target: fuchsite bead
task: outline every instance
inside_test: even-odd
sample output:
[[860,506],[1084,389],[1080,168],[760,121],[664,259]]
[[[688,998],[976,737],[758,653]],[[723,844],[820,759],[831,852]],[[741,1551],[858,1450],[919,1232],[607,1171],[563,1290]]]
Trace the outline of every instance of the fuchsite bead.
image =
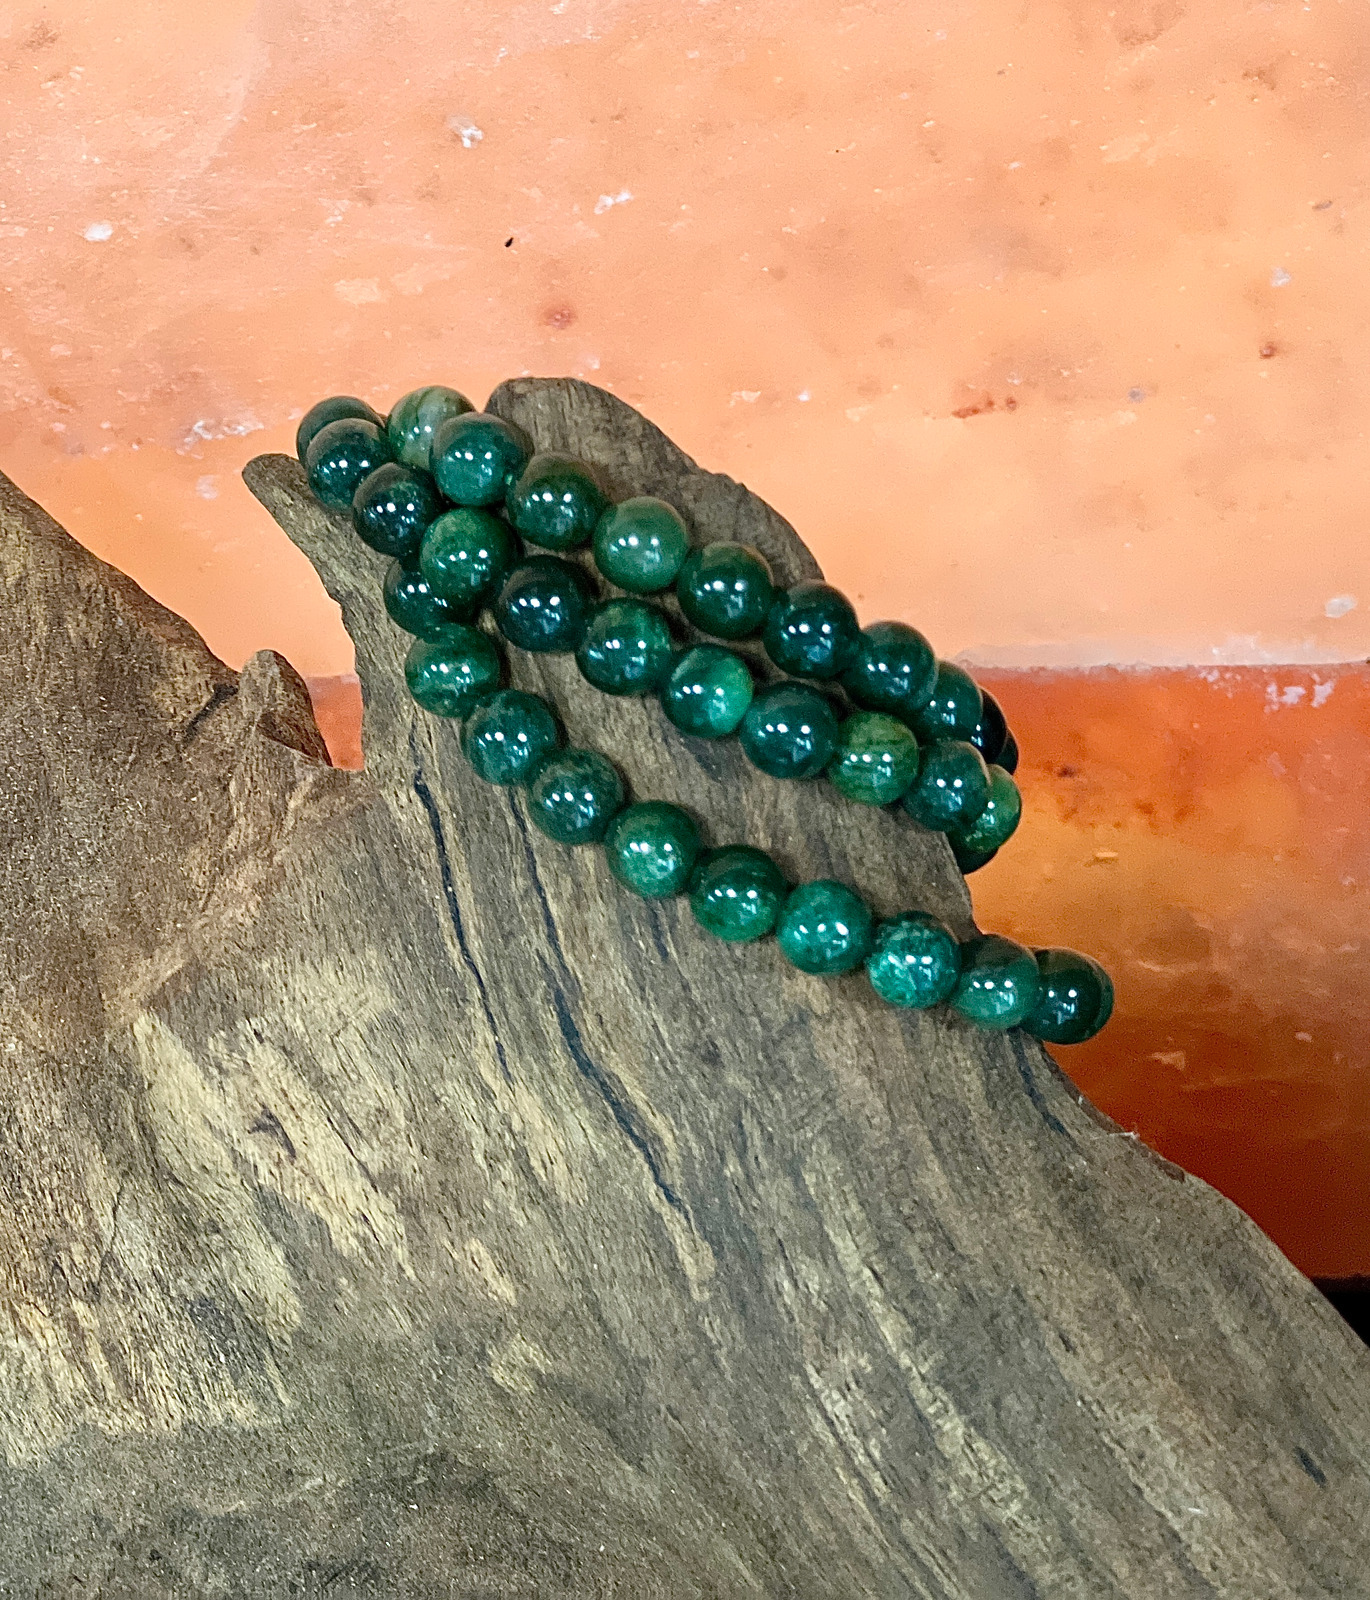
[[1003,748],[995,763],[1011,775],[1016,773],[1020,758],[1019,748],[1016,739],[1010,729]]
[[770,856],[750,846],[730,846],[708,852],[695,867],[690,886],[690,906],[697,921],[708,932],[729,943],[746,942],[763,937],[772,931],[789,887],[780,868]]
[[955,988],[961,969],[961,949],[953,933],[942,921],[928,914],[913,910],[878,923],[865,967],[871,986],[883,1001],[902,1008],[924,1009],[943,1002]]
[[551,708],[540,697],[510,688],[497,692],[476,707],[464,723],[461,739],[463,752],[477,775],[493,784],[508,786],[527,784],[542,761],[551,755],[560,745],[560,730]]
[[473,609],[458,606],[434,594],[419,568],[396,559],[388,569],[383,587],[383,599],[388,615],[402,629],[424,640],[437,641],[454,629],[469,622],[474,615]]
[[486,506],[502,503],[511,487],[518,479],[532,453],[531,441],[523,429],[487,413],[470,412],[446,419],[434,434],[430,467],[442,493],[455,504],[465,506]]
[[447,718],[464,718],[473,713],[480,701],[499,688],[503,662],[495,646],[484,634],[471,627],[452,628],[436,641],[417,640],[407,653],[404,671],[411,696],[425,711]]
[[1022,798],[1015,781],[1002,767],[995,765],[988,768],[989,796],[985,806],[973,823],[966,827],[951,830],[957,847],[969,852],[980,853],[999,850],[1013,834],[1021,820]]
[[881,712],[857,711],[841,724],[837,749],[827,767],[829,780],[846,798],[866,805],[883,806],[899,801],[919,771],[919,750],[914,734],[899,719]]
[[541,832],[558,842],[572,846],[602,841],[612,819],[624,804],[624,788],[615,766],[599,753],[583,749],[569,749],[548,757],[534,773],[528,792],[531,819]]
[[939,662],[934,687],[928,699],[911,717],[912,724],[921,741],[929,743],[938,739],[968,740],[980,721],[983,705],[981,691],[969,675],[951,663]]
[[660,689],[671,669],[673,646],[668,620],[658,607],[642,600],[620,598],[601,603],[592,611],[575,655],[579,669],[589,683],[606,693],[619,696],[644,695]]
[[378,467],[360,482],[352,499],[352,520],[359,537],[372,548],[382,553],[407,560],[416,554],[428,526],[442,509],[442,501],[433,480],[425,472],[390,461]]
[[534,653],[561,653],[575,650],[584,635],[592,604],[589,580],[581,568],[561,558],[543,555],[524,562],[509,575],[494,607],[495,620],[504,637],[519,647]]
[[768,564],[754,548],[728,542],[715,542],[692,551],[686,558],[676,579],[675,591],[685,617],[703,632],[721,638],[739,640],[759,633],[777,596]]
[[1042,985],[1039,998],[1023,1024],[1026,1031],[1045,1042],[1057,1044],[1075,1044],[1085,1042],[1099,1032],[1111,1015],[1113,1007],[1113,986],[1105,970],[1092,958],[1070,949],[1049,948],[1036,950],[1035,957]]
[[419,563],[434,592],[461,606],[480,607],[497,591],[517,558],[517,541],[505,521],[489,512],[472,507],[446,510],[433,521],[424,536],[419,551]]
[[773,663],[784,672],[800,676],[829,679],[841,676],[856,658],[862,642],[861,630],[852,606],[838,590],[822,582],[810,580],[795,585],[778,598],[766,618],[763,635],[764,646]]
[[700,833],[691,815],[680,807],[659,800],[633,804],[618,813],[610,823],[604,841],[607,862],[615,877],[636,893],[649,898],[670,897],[685,891],[700,851]]
[[961,949],[961,972],[951,997],[951,1003],[962,1015],[982,1027],[1002,1030],[1019,1026],[1031,1013],[1039,998],[1042,986],[1036,960],[1031,951],[1014,941],[995,935],[972,938]]
[[992,694],[982,689],[982,710],[980,719],[968,740],[979,751],[987,765],[999,761],[1008,737],[1007,725],[1001,708]]
[[841,681],[854,702],[863,708],[891,713],[908,720],[928,702],[936,682],[937,660],[931,645],[920,632],[902,622],[876,622],[863,629],[855,657],[844,673]]
[[976,851],[963,847],[954,834],[948,834],[947,838],[958,867],[964,876],[968,876],[986,866],[997,856],[998,850]]
[[806,973],[832,976],[852,971],[864,961],[871,947],[874,920],[870,908],[856,892],[846,885],[832,880],[817,880],[797,886],[786,898],[777,921],[776,936],[783,953],[792,964]]
[[739,736],[744,751],[755,767],[773,777],[791,779],[813,778],[822,772],[837,748],[839,733],[838,719],[827,699],[819,691],[801,683],[779,683],[763,689],[755,695],[740,725]]
[[383,430],[386,422],[372,407],[357,397],[341,395],[329,397],[318,402],[305,413],[298,426],[296,441],[297,458],[304,464],[309,446],[320,431],[331,422],[347,419],[362,419]]
[[327,424],[315,435],[306,452],[305,466],[311,490],[321,503],[333,510],[350,510],[355,492],[364,479],[378,467],[392,460],[391,448],[381,427],[367,419],[344,418]]
[[384,426],[397,460],[409,466],[429,470],[434,436],[438,428],[450,418],[475,411],[472,402],[457,390],[441,385],[427,385],[412,390],[395,403]]
[[989,801],[991,789],[989,772],[979,751],[970,743],[957,740],[942,740],[922,747],[917,778],[903,798],[903,805],[908,814],[925,827],[937,831],[967,828],[981,815]]
[[689,532],[679,513],[666,502],[648,495],[626,500],[606,510],[593,531],[593,552],[597,567],[605,580],[631,593],[644,594],[663,591],[674,582],[689,551]]
[[552,452],[535,453],[507,494],[506,508],[511,523],[529,542],[558,553],[586,544],[610,502],[592,469],[573,456]]
[[723,646],[703,643],[683,652],[672,667],[660,699],[669,720],[682,732],[711,740],[726,737],[736,731],[753,699],[754,687],[751,671],[741,656]]

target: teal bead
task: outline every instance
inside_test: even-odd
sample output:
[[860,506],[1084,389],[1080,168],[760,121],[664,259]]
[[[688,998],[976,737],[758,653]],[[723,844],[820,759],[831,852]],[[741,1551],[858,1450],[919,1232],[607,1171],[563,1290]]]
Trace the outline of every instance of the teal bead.
[[474,615],[473,609],[458,606],[436,595],[418,567],[396,559],[389,568],[383,586],[383,598],[387,613],[400,628],[424,640],[436,641],[470,621]]
[[981,691],[969,675],[951,663],[942,661],[938,666],[934,687],[927,701],[913,713],[911,722],[921,741],[929,743],[939,739],[969,740],[980,721],[983,705]]
[[462,750],[477,775],[488,782],[506,787],[528,783],[543,760],[550,756],[560,745],[560,729],[550,706],[538,696],[512,689],[498,691],[476,707],[465,722],[462,733]]
[[455,504],[465,506],[485,506],[503,503],[510,488],[518,479],[532,453],[531,441],[523,429],[487,413],[470,412],[446,419],[436,430],[432,444],[431,469],[442,493]]
[[971,743],[955,740],[942,740],[922,748],[917,778],[904,796],[903,805],[908,814],[925,827],[938,832],[971,826],[983,812],[990,799],[991,787],[989,771],[979,751]]
[[953,933],[942,921],[928,914],[913,910],[878,923],[870,952],[865,962],[868,979],[879,998],[901,1008],[925,1009],[946,1000],[956,986],[961,970],[961,949]]
[[776,933],[781,950],[792,964],[804,972],[817,975],[839,975],[853,970],[865,960],[872,943],[873,916],[867,903],[847,885],[831,880],[816,880],[796,887],[786,898],[778,919]]
[[992,694],[982,689],[982,713],[979,721],[969,737],[969,741],[980,753],[987,765],[999,762],[1009,736],[1006,722],[1001,708]]
[[1022,811],[1021,794],[1013,778],[999,765],[988,767],[989,785],[989,799],[978,817],[968,827],[952,830],[956,845],[967,852],[978,853],[996,851],[1006,843],[1018,826]]
[[962,846],[954,834],[948,834],[947,838],[958,867],[964,876],[968,876],[986,866],[996,857],[998,850],[980,851],[971,850]]
[[1018,744],[1011,730],[1009,730],[1002,750],[997,760],[997,764],[1010,774],[1015,774],[1020,760],[1020,754]]
[[690,907],[701,928],[730,944],[764,938],[775,925],[788,885],[777,863],[765,853],[750,846],[730,846],[708,852],[697,865],[690,883]]
[[503,661],[490,639],[472,627],[453,628],[436,641],[417,640],[407,653],[404,671],[410,694],[423,709],[442,718],[462,718],[470,715],[479,703],[499,688]]
[[643,695],[659,690],[671,669],[673,646],[668,620],[658,607],[637,599],[612,599],[597,606],[591,614],[576,653],[578,668],[589,683],[606,693],[620,696]]
[[728,542],[716,542],[692,551],[683,562],[675,583],[676,595],[686,618],[703,632],[728,640],[749,637],[760,631],[777,596],[769,566],[759,552],[750,547]]
[[799,676],[827,679],[839,677],[851,666],[861,647],[862,633],[853,607],[839,591],[824,583],[810,580],[793,586],[775,602],[766,619],[763,636],[764,647],[774,664],[782,671]]
[[498,591],[518,555],[516,540],[507,524],[499,517],[478,508],[458,508],[445,511],[432,522],[422,540],[418,561],[434,592],[462,606],[480,608]]
[[1048,948],[1034,952],[1042,986],[1039,998],[1023,1024],[1026,1031],[1044,1042],[1069,1045],[1081,1043],[1095,1036],[1108,1020],[1113,1008],[1113,986],[1105,970],[1092,958],[1070,949]]
[[369,404],[355,397],[339,395],[327,398],[318,402],[305,413],[297,428],[296,451],[301,464],[305,463],[309,446],[320,431],[330,423],[345,419],[364,420],[382,429],[386,426],[384,420]]
[[674,508],[656,497],[639,495],[609,508],[601,517],[593,533],[593,554],[599,571],[608,582],[635,594],[655,593],[669,587],[677,577],[689,551],[689,534],[685,522]]
[[1019,1026],[1033,1011],[1041,992],[1041,978],[1032,952],[1014,941],[995,935],[972,938],[961,950],[961,972],[951,996],[951,1004],[966,1018],[984,1028],[1004,1030]]
[[571,455],[549,452],[535,454],[507,495],[507,514],[514,527],[531,543],[555,551],[564,551],[584,545],[591,537],[601,516],[608,509],[609,500],[592,469]]
[[628,806],[614,817],[605,836],[606,860],[615,877],[640,896],[655,898],[674,896],[686,889],[700,850],[700,832],[692,817],[681,807],[652,800]]
[[734,652],[720,645],[701,644],[684,651],[674,664],[660,697],[668,719],[682,732],[711,740],[725,737],[736,731],[753,699],[754,683],[747,663]]
[[435,485],[427,473],[393,462],[380,465],[360,482],[352,499],[352,520],[359,537],[368,545],[379,552],[406,560],[416,555],[426,529],[442,509],[442,502]]
[[822,772],[836,750],[839,736],[838,720],[828,700],[818,691],[803,684],[781,683],[765,688],[756,694],[744,716],[739,730],[740,743],[752,764],[772,777],[791,779],[811,778]]
[[472,401],[454,389],[439,385],[429,385],[412,390],[395,403],[386,422],[386,431],[397,460],[408,466],[430,470],[433,438],[438,428],[450,418],[475,411]]
[[884,806],[900,800],[919,770],[919,752],[916,738],[904,723],[885,713],[858,710],[841,724],[837,748],[827,768],[830,781],[846,798],[865,805]]
[[862,708],[886,712],[910,720],[926,704],[936,684],[937,662],[932,646],[919,631],[901,622],[887,621],[872,623],[863,630],[855,657],[842,676],[843,685],[854,702]]
[[596,843],[604,838],[611,820],[624,804],[623,782],[614,766],[602,755],[586,749],[569,749],[548,757],[534,774],[528,790],[531,821],[547,836],[568,846]]
[[559,557],[543,556],[529,559],[511,572],[494,607],[495,620],[505,638],[522,649],[537,653],[561,653],[575,650],[584,636],[592,604],[589,580],[581,568]]
[[326,424],[314,437],[306,451],[305,466],[310,488],[319,501],[332,510],[350,510],[355,492],[368,475],[391,459],[391,449],[382,428],[368,419],[344,418]]

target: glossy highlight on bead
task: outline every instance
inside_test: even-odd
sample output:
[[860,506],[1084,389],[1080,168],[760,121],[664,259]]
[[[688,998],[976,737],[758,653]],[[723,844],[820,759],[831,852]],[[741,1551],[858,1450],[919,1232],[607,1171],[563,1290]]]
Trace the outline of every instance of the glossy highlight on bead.
[[362,541],[379,552],[406,560],[415,555],[429,525],[442,509],[442,501],[436,486],[427,473],[394,462],[381,465],[362,479],[355,491],[351,508],[354,527]]
[[611,583],[636,595],[658,592],[669,587],[676,579],[689,551],[689,532],[679,513],[666,502],[651,496],[632,497],[608,509],[596,525],[593,536],[593,554],[600,573]]
[[828,679],[840,677],[854,661],[861,647],[861,633],[853,607],[839,591],[824,583],[812,580],[796,584],[775,602],[764,623],[763,642],[769,657],[780,670],[798,676]]
[[983,809],[969,827],[950,829],[948,834],[954,834],[956,846],[970,854],[996,851],[1004,845],[1017,829],[1023,812],[1021,794],[1015,781],[1002,767],[995,765],[988,768],[989,794]]
[[933,690],[928,700],[913,715],[912,724],[921,741],[930,742],[939,739],[954,739],[968,741],[980,721],[983,707],[981,691],[970,676],[952,663],[942,661],[938,666]]
[[874,919],[869,907],[851,887],[833,880],[816,880],[798,886],[786,898],[777,921],[776,935],[782,951],[792,964],[808,974],[833,976],[852,971],[863,962],[871,946]]
[[749,760],[760,770],[775,778],[806,779],[820,774],[836,750],[839,734],[838,719],[827,699],[817,690],[798,683],[779,683],[757,692],[740,725],[739,739]]
[[463,506],[489,506],[502,502],[532,454],[532,444],[524,430],[491,414],[471,412],[449,418],[438,427],[432,444],[431,471],[442,493],[455,504]]
[[494,607],[495,620],[503,636],[516,646],[535,653],[565,653],[576,649],[584,635],[592,603],[589,583],[582,569],[560,558],[547,556],[526,561],[511,572]]
[[339,395],[326,398],[318,402],[307,411],[298,425],[296,439],[296,454],[302,465],[306,464],[306,457],[309,446],[320,431],[330,423],[345,419],[364,420],[383,430],[386,422],[369,404],[354,396]]
[[458,508],[445,511],[434,519],[423,536],[418,561],[434,592],[458,605],[475,607],[486,603],[501,585],[518,555],[515,537],[503,519],[479,508]]
[[969,1020],[984,1028],[1004,1030],[1021,1025],[1036,1005],[1041,989],[1041,978],[1032,952],[1016,942],[997,935],[986,935],[967,941],[961,951],[962,970],[951,996],[951,1004]]
[[543,452],[533,455],[506,496],[509,521],[525,539],[545,549],[560,552],[584,545],[591,537],[609,501],[592,469],[575,457],[555,452]]
[[492,695],[473,710],[462,728],[462,750],[473,769],[483,780],[501,786],[523,785],[530,781],[540,764],[560,746],[560,729],[551,708],[539,696],[507,688]]
[[763,851],[747,846],[729,846],[706,853],[695,868],[690,887],[690,902],[693,915],[705,930],[728,943],[748,942],[763,937],[773,931],[788,885],[777,863]]
[[354,494],[363,480],[378,467],[390,461],[392,453],[383,429],[366,419],[344,418],[327,424],[317,433],[307,448],[305,466],[311,490],[322,504],[334,510],[350,510]]
[[475,614],[473,608],[460,607],[434,594],[418,566],[397,559],[389,566],[383,586],[383,600],[388,616],[403,630],[429,641],[439,640],[453,629],[469,623]]
[[883,712],[857,711],[841,724],[837,748],[827,768],[829,780],[848,800],[871,806],[886,806],[899,800],[918,773],[919,753],[916,738],[904,723]]
[[667,618],[657,607],[636,599],[614,599],[597,606],[591,614],[575,656],[582,675],[598,689],[615,696],[644,695],[660,689],[672,665],[673,645]]
[[691,552],[684,562],[676,580],[675,591],[683,613],[701,631],[723,639],[742,639],[759,633],[777,596],[769,566],[755,549],[730,542],[714,542]]
[[443,718],[464,718],[472,713],[481,700],[498,689],[502,673],[501,657],[489,639],[473,627],[454,628],[435,641],[416,640],[405,658],[405,675],[410,694],[424,710]]
[[936,682],[937,660],[931,645],[918,630],[898,621],[875,622],[863,629],[854,659],[843,674],[842,684],[858,707],[894,714],[909,722],[931,697]]
[[397,460],[408,466],[430,470],[434,435],[440,426],[452,417],[475,411],[472,402],[460,392],[442,385],[429,385],[412,390],[395,403],[384,425]]
[[541,832],[556,841],[571,846],[602,841],[613,817],[624,804],[623,783],[614,765],[597,752],[584,749],[569,749],[548,757],[534,773],[528,788],[530,817]]
[[879,922],[865,963],[866,974],[876,994],[888,1004],[910,1009],[925,1009],[945,1001],[955,987],[961,971],[961,950],[953,933],[940,919],[923,912],[909,911]]
[[668,719],[682,732],[707,739],[725,738],[737,730],[753,699],[754,685],[749,667],[739,655],[723,646],[703,643],[684,651],[673,665],[660,698]]
[[1098,962],[1080,952],[1063,948],[1037,949],[1035,956],[1041,982],[1040,996],[1023,1024],[1025,1030],[1044,1042],[1068,1045],[1082,1043],[1095,1036],[1110,1018],[1113,1007],[1113,985],[1107,973]]
[[693,818],[683,808],[659,800],[631,804],[614,817],[603,840],[608,864],[615,877],[636,893],[649,898],[670,897],[685,891],[701,848],[699,830]]
[[990,774],[978,750],[971,743],[955,740],[941,740],[922,748],[916,779],[903,798],[904,810],[924,827],[937,831],[969,827],[983,812],[991,796]]

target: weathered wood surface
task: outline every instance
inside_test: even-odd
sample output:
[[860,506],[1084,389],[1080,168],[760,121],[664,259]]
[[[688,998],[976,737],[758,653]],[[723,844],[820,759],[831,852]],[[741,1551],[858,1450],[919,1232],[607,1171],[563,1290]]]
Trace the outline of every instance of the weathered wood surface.
[[[0,483],[0,634],[3,1109],[0,1125],[0,1593],[7,1596],[918,1597],[1290,1597],[1370,1595],[1370,1360],[1335,1314],[1236,1208],[1138,1146],[1084,1103],[1035,1043],[880,1007],[858,978],[830,984],[788,970],[772,946],[731,950],[699,934],[682,904],[646,905],[618,889],[594,851],[571,854],[530,831],[521,801],[472,778],[451,728],[412,708],[378,590],[383,564],[307,498],[297,465],[281,457],[252,462],[247,480],[341,603],[367,698],[364,775],[329,769],[298,678],[269,654],[236,676],[193,633]],[[773,849],[792,872],[848,874],[883,905],[924,904],[969,929],[969,897],[941,838],[750,772],[737,752],[678,738],[653,706],[599,697],[565,663],[517,661],[517,681],[551,691],[575,735],[620,757],[638,794],[684,799],[719,840],[744,837]],[[688,512],[701,538],[740,536],[761,545],[787,579],[817,570],[788,526],[738,485],[698,470],[631,409],[582,384],[523,380],[492,402],[546,445],[575,448],[607,467],[620,492],[661,491]]]

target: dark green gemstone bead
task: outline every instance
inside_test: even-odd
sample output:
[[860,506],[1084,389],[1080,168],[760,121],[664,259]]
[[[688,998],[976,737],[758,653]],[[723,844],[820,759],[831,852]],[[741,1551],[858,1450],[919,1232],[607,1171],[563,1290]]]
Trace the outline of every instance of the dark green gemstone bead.
[[507,495],[507,513],[514,527],[529,541],[549,550],[564,551],[586,544],[608,506],[608,498],[591,468],[570,455],[547,452],[534,455]]
[[304,464],[309,446],[320,431],[331,422],[347,419],[361,419],[383,429],[385,425],[384,419],[367,403],[353,396],[333,396],[320,401],[308,410],[298,425],[296,441],[297,458]]
[[407,560],[416,554],[428,526],[442,509],[442,502],[432,478],[422,471],[391,462],[378,467],[364,478],[356,489],[352,503],[353,524],[360,538],[372,548],[382,553]]
[[472,609],[458,606],[434,594],[422,571],[397,559],[388,569],[383,588],[384,603],[388,614],[400,628],[425,640],[436,641],[470,621],[474,614]]
[[723,738],[736,731],[752,701],[754,690],[752,675],[745,661],[732,651],[720,645],[702,644],[683,651],[671,670],[661,697],[667,717],[682,732],[709,739]]
[[685,891],[700,850],[700,832],[692,817],[680,807],[663,802],[653,801],[630,805],[612,819],[605,838],[606,856],[611,872],[636,894],[654,898],[673,896]]
[[1043,1041],[1056,1044],[1079,1044],[1091,1038],[1102,1028],[1112,1011],[1112,984],[1103,968],[1090,957],[1070,949],[1048,948],[1034,952],[1041,981],[1041,995],[1023,1025],[1026,1031]]
[[1021,794],[1013,778],[999,765],[988,767],[990,790],[986,805],[974,822],[967,827],[953,830],[956,844],[965,851],[977,853],[996,851],[1006,843],[1018,826],[1022,810]]
[[429,385],[412,390],[395,403],[386,422],[386,430],[397,460],[407,465],[430,470],[433,439],[437,429],[450,418],[475,411],[472,402],[455,389],[439,385]]
[[419,563],[434,592],[461,605],[479,608],[496,593],[517,557],[517,543],[507,524],[499,517],[474,507],[446,510],[433,521],[424,535],[419,553]]
[[935,684],[930,697],[912,716],[911,722],[921,741],[930,742],[939,739],[954,739],[968,741],[980,720],[983,704],[981,691],[969,675],[949,662],[941,662],[938,666]]
[[1011,729],[1007,734],[1004,746],[998,758],[996,763],[1011,775],[1016,773],[1020,758],[1019,747]]
[[1002,710],[994,696],[982,689],[982,714],[968,741],[975,746],[987,764],[998,762],[1008,739],[1008,729]]
[[685,617],[703,632],[722,638],[737,639],[752,636],[762,629],[776,596],[769,566],[760,554],[750,547],[719,541],[692,551],[685,560],[676,579],[675,591]]
[[838,720],[828,700],[819,691],[802,684],[780,683],[757,692],[740,725],[739,737],[745,752],[753,764],[768,775],[779,778],[799,779],[814,777],[823,770],[835,752],[839,736]]
[[865,965],[870,982],[877,995],[889,1004],[905,1008],[924,1009],[943,1002],[956,986],[961,966],[960,945],[949,928],[937,918],[923,912],[907,912],[879,923]]
[[884,712],[858,711],[842,722],[836,751],[828,766],[828,778],[844,797],[865,805],[882,806],[898,801],[918,773],[919,751],[915,737],[905,724]]
[[937,661],[931,645],[919,631],[903,623],[888,621],[874,623],[863,629],[856,656],[843,675],[843,685],[855,703],[867,709],[885,711],[909,721],[931,696],[936,681]]
[[989,772],[978,750],[971,743],[955,740],[943,740],[922,748],[917,780],[903,797],[904,810],[925,827],[939,831],[969,827],[981,815],[989,801],[991,789]]
[[968,876],[986,866],[997,856],[998,850],[976,851],[964,848],[953,834],[948,834],[947,838],[958,867],[964,876]]
[[850,972],[863,962],[871,947],[874,917],[865,901],[847,885],[831,880],[816,880],[796,887],[785,900],[776,927],[777,941],[788,960],[801,970],[814,975],[836,975]]
[[993,1029],[1008,1029],[1020,1025],[1033,1010],[1041,992],[1041,978],[1032,952],[1014,941],[995,935],[972,938],[961,950],[961,973],[951,997],[951,1003],[963,1015],[980,1026]]
[[841,676],[855,659],[861,646],[861,630],[852,606],[838,590],[824,583],[811,580],[792,586],[773,606],[764,625],[763,644],[770,658],[781,671],[801,676],[829,679]]
[[748,846],[730,846],[707,853],[697,865],[691,881],[690,904],[695,918],[706,931],[727,942],[746,942],[766,936],[774,926],[788,887],[780,868],[766,853]]
[[536,771],[529,786],[530,817],[541,832],[560,843],[571,845],[593,844],[603,839],[611,821],[624,805],[623,783],[615,767],[599,753],[582,749],[569,749],[548,757]]
[[589,683],[606,693],[621,696],[646,695],[661,688],[671,668],[674,649],[668,622],[660,608],[638,599],[612,599],[597,606],[591,614],[576,654],[578,668]]
[[432,445],[431,469],[441,491],[450,501],[462,506],[486,506],[502,503],[512,485],[517,481],[532,452],[531,440],[521,428],[486,413],[469,412],[449,418],[436,429]]
[[606,511],[595,526],[592,549],[599,571],[609,582],[634,594],[654,593],[669,587],[676,579],[689,551],[689,534],[683,519],[673,507],[656,497],[640,496],[619,503]]
[[363,480],[378,467],[391,460],[391,448],[381,427],[367,419],[343,418],[322,427],[307,448],[305,466],[311,490],[319,501],[332,510],[350,510],[354,494]]
[[584,635],[592,603],[589,581],[581,568],[556,556],[534,557],[513,570],[505,582],[493,611],[500,630],[510,642],[532,653],[557,653],[575,651]]
[[477,706],[464,723],[462,734],[462,750],[478,776],[493,784],[509,786],[527,784],[542,761],[551,755],[560,745],[560,730],[551,708],[539,696],[507,688],[496,693]]
[[421,707],[434,715],[458,719],[470,715],[479,702],[499,688],[502,664],[498,650],[488,638],[473,627],[454,628],[435,641],[416,640],[405,659],[405,674],[410,694]]

